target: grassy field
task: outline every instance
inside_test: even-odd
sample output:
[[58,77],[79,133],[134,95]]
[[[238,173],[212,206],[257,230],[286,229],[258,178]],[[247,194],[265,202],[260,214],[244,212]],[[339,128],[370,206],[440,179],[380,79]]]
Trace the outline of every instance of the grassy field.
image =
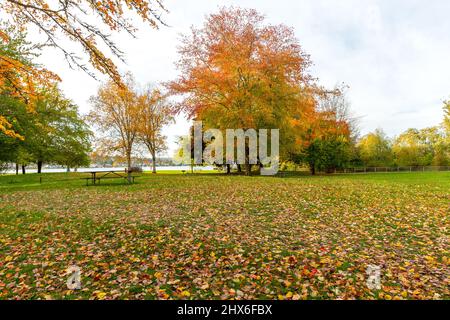
[[[246,177],[209,174],[200,175],[146,174],[131,186],[116,182],[86,187],[78,174],[42,174],[42,185],[37,174],[21,176],[0,176],[0,299],[234,299],[449,299],[450,271],[449,235],[450,201],[450,173],[398,173],[317,177],[295,176],[282,178],[270,177]],[[82,290],[68,290],[66,269],[74,264],[81,268]],[[368,265],[381,266],[381,290],[370,290],[366,285]]]

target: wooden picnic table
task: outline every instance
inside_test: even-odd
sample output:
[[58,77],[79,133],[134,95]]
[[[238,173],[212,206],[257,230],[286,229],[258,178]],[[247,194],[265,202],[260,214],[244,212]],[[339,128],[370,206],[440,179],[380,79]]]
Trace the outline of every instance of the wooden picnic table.
[[[90,179],[91,180],[94,186],[98,181],[99,184],[102,179],[112,179],[117,178],[128,179],[128,174],[126,170],[99,170],[97,171],[91,171],[85,172],[91,174],[91,177],[83,178],[81,179],[86,179],[86,183],[87,187]],[[131,176],[132,180],[133,184],[135,182],[134,181],[137,176]],[[119,174],[121,173],[126,173],[124,174]]]

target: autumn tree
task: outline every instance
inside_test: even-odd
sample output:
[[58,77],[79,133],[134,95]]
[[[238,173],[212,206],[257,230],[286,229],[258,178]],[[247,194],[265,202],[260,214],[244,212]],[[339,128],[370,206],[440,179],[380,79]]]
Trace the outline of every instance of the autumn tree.
[[326,90],[325,88],[314,86],[307,91],[308,95],[304,98],[307,102],[302,104],[308,108],[302,108],[303,114],[292,113],[291,123],[293,125],[296,148],[292,149],[293,151],[288,159],[297,163],[303,163],[308,164],[311,174],[315,174],[317,170],[328,172],[333,172],[348,165],[356,155],[355,142],[358,135],[358,126],[357,119],[351,113],[349,104],[346,98],[344,88],[337,87],[332,90]]
[[419,137],[423,144],[424,144],[427,151],[427,165],[440,166],[445,166],[449,164],[449,159],[450,153],[449,144],[446,137],[445,129],[440,126],[434,126],[419,130]]
[[100,87],[96,96],[91,97],[92,110],[89,115],[89,120],[97,130],[101,136],[100,138],[105,145],[112,151],[117,151],[126,158],[127,165],[129,173],[132,166],[132,157],[133,147],[137,141],[139,129],[142,119],[139,97],[136,93],[136,84],[132,76],[128,74],[121,85],[118,84],[111,80]]
[[430,144],[426,140],[420,130],[412,128],[407,130],[401,134],[394,140],[393,145],[393,151],[395,156],[395,160],[398,166],[426,166],[431,164],[433,157],[432,149]]
[[381,129],[378,129],[373,132],[369,133],[363,137],[358,141],[358,149],[362,160],[365,166],[374,167],[390,166],[393,165],[394,158],[391,145],[391,141]]
[[[59,79],[56,75],[31,61],[38,55],[38,49],[25,40],[25,34],[20,32],[16,28],[5,26],[0,27],[0,28],[0,94],[4,95],[8,95],[23,102],[30,113],[34,111],[35,104],[39,97],[39,92],[42,92],[44,88],[53,86]],[[0,113],[0,133],[5,135],[23,140],[25,138],[19,134],[13,124],[7,120],[7,114]],[[15,112],[11,109],[10,112]]]
[[[5,0],[0,2],[1,19],[8,25],[19,26],[19,31],[23,32],[33,27],[38,30],[43,37],[43,41],[34,43],[32,48],[47,46],[59,49],[71,67],[77,67],[94,77],[93,69],[107,75],[117,83],[121,81],[120,75],[112,58],[116,58],[123,61],[123,53],[110,36],[109,31],[125,31],[133,36],[137,29],[130,12],[138,16],[146,23],[155,28],[164,24],[160,16],[166,11],[161,0],[102,0],[98,1],[82,0],[49,1],[45,0]],[[15,35],[11,27],[1,27],[0,32],[0,90],[7,88],[12,94],[20,96],[27,104],[29,108],[33,110],[37,86],[44,86],[59,79],[55,74],[30,62],[28,52],[19,51],[21,55],[17,56],[17,49],[23,48],[23,39],[19,43],[13,39]],[[21,139],[4,116],[0,114],[0,133]],[[67,47],[61,38],[68,39],[78,44],[87,56],[90,66],[85,63],[84,59]],[[103,48],[107,48],[112,53],[112,57],[108,57]]]
[[163,127],[174,121],[170,103],[167,101],[167,97],[158,89],[148,87],[143,94],[138,97],[139,100],[140,116],[138,127],[138,140],[146,146],[152,158],[152,172],[156,174],[156,154],[167,149],[166,144],[166,137],[162,133]]
[[445,101],[444,108],[443,107],[444,113],[444,119],[443,124],[442,124],[445,131],[450,145],[450,101]]
[[[70,66],[78,67],[93,76],[92,69],[86,65],[81,57],[67,47],[60,38],[65,38],[77,43],[88,57],[91,66],[102,73],[107,75],[117,82],[120,82],[120,76],[112,59],[105,54],[103,48],[108,48],[114,58],[123,59],[123,53],[110,36],[109,32],[125,31],[133,36],[137,29],[131,13],[139,17],[150,26],[156,28],[163,23],[161,16],[165,11],[161,0],[72,0],[58,1],[36,0],[5,0],[0,3],[0,11],[5,14],[2,17],[25,29],[32,27],[38,30],[44,36],[41,45],[46,45],[56,48],[61,51]],[[20,70],[22,66],[17,66],[15,70]]]
[[[186,112],[190,118],[203,121],[204,129],[213,128],[223,130],[231,128],[252,129],[267,128],[280,129],[280,141],[290,140],[282,135],[290,131],[281,129],[290,125],[290,118],[293,111],[303,108],[304,99],[299,98],[309,85],[310,77],[306,71],[310,63],[309,57],[303,52],[295,37],[292,29],[282,25],[268,25],[264,23],[264,17],[254,10],[235,8],[223,8],[218,13],[210,15],[201,28],[192,28],[191,33],[184,36],[179,50],[180,58],[178,62],[180,76],[170,84],[171,91],[184,97],[179,110]],[[248,160],[248,145],[246,145],[246,173],[250,174],[251,166]],[[281,153],[286,150],[282,148],[291,144],[281,145]]]
[[[4,134],[0,133],[0,163],[17,163],[16,167],[18,171],[20,165],[25,165],[32,160],[30,155],[24,150],[23,145],[25,130],[31,127],[29,122],[30,117],[24,102],[5,94],[0,94],[0,114],[4,116],[5,121],[9,123],[14,129],[14,135]],[[23,138],[20,139],[16,138],[19,136]]]

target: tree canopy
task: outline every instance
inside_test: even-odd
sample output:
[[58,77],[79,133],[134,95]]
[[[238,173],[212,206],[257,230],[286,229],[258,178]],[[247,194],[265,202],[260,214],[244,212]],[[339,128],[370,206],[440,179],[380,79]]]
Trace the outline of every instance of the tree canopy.
[[123,59],[123,53],[110,37],[109,31],[124,31],[133,36],[136,30],[136,25],[129,13],[139,17],[150,26],[156,28],[163,23],[160,15],[166,11],[161,0],[72,0],[58,1],[36,0],[5,0],[0,3],[0,8],[11,22],[25,30],[33,26],[39,30],[44,36],[44,40],[42,44],[54,47],[61,51],[70,65],[81,69],[93,76],[92,69],[84,63],[81,57],[67,48],[60,39],[61,36],[78,44],[88,57],[90,65],[100,72],[109,76],[117,82],[120,82],[120,75],[113,60],[104,53],[102,47],[106,46],[115,58]]

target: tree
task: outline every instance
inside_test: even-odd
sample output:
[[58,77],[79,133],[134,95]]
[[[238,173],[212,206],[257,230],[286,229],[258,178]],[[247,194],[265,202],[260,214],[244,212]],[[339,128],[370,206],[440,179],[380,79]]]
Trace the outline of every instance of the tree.
[[336,136],[330,136],[321,138],[317,138],[310,142],[308,146],[305,150],[304,160],[309,166],[311,174],[315,175],[318,170],[328,173],[331,173],[338,169],[346,167],[350,158],[350,150],[348,141],[345,136],[338,135]]
[[393,163],[393,155],[390,141],[385,134],[381,129],[377,129],[372,133],[366,135],[360,139],[357,145],[360,153],[360,156],[365,166],[372,167],[376,167],[391,166]]
[[91,151],[90,140],[93,134],[84,120],[79,116],[77,107],[69,100],[57,94],[57,92],[50,96],[51,100],[47,102],[54,109],[56,121],[53,121],[50,125],[54,128],[52,145],[55,150],[54,157],[51,162],[66,166],[68,170],[72,167],[88,166],[90,162],[88,153]]
[[147,88],[147,90],[139,97],[139,101],[141,110],[139,111],[141,115],[140,122],[138,125],[138,138],[148,149],[152,158],[152,172],[156,174],[156,154],[166,150],[166,137],[162,135],[162,131],[163,127],[174,121],[172,113],[171,106],[167,101],[166,96],[158,89]]
[[23,168],[30,162],[36,162],[38,166],[38,173],[40,173],[44,163],[50,163],[75,166],[87,164],[86,160],[90,149],[89,138],[91,134],[86,124],[79,115],[77,106],[63,96],[56,86],[43,92],[39,92],[39,98],[36,102],[34,112],[29,112],[26,105],[21,101],[8,95],[0,95],[0,111],[8,116],[8,121],[13,124],[17,131],[24,139],[17,139],[4,135],[0,142],[0,150],[8,155],[6,160],[22,164]]
[[423,138],[420,131],[416,129],[409,129],[394,139],[393,147],[393,151],[395,156],[395,160],[398,166],[426,166],[431,164],[433,156],[432,151],[430,147]]
[[444,108],[444,119],[443,124],[442,124],[450,144],[450,101],[445,101]]
[[89,138],[91,134],[83,119],[81,119],[78,113],[78,108],[55,87],[44,92],[39,100],[36,104],[36,114],[33,114],[29,122],[33,124],[25,131],[26,140],[23,143],[28,151],[32,154],[38,166],[38,173],[40,173],[44,163],[53,163],[68,166],[79,166],[88,164],[87,160],[90,149],[90,145]]
[[318,91],[317,108],[318,112],[325,114],[337,123],[346,125],[340,129],[346,129],[342,132],[348,133],[350,140],[355,143],[359,135],[359,119],[353,115],[350,105],[346,95],[348,87],[344,85],[337,86],[331,91],[323,89]]
[[[46,38],[43,44],[57,48],[63,53],[69,65],[78,67],[93,76],[93,74],[77,54],[68,49],[61,40],[61,36],[78,44],[88,56],[90,65],[104,74],[109,75],[115,82],[120,82],[120,76],[113,61],[104,54],[100,48],[107,47],[115,58],[123,59],[123,54],[111,38],[107,31],[125,31],[133,36],[136,30],[131,17],[127,14],[130,12],[138,16],[146,23],[155,28],[162,24],[161,15],[165,10],[160,0],[72,0],[58,1],[36,0],[5,0],[0,3],[0,10],[5,16],[24,29],[34,25]],[[21,69],[17,66],[16,70]]]
[[[0,133],[0,163],[10,163],[17,162],[17,170],[20,163],[23,164],[28,163],[30,157],[25,157],[25,152],[22,151],[24,136],[24,130],[30,126],[29,121],[29,115],[25,103],[22,101],[9,95],[4,94],[0,94],[0,114],[2,114],[4,118],[14,129],[15,135],[3,134]],[[16,137],[18,136],[22,137],[19,139]]]
[[346,98],[344,87],[337,87],[331,91],[323,89],[315,90],[315,102],[316,106],[314,110],[310,111],[311,115],[309,117],[310,121],[305,123],[308,127],[307,134],[303,139],[304,150],[302,150],[303,158],[310,168],[310,172],[314,175],[317,169],[329,173],[333,172],[337,169],[344,168],[350,161],[355,151],[354,145],[358,135],[358,127],[357,118],[353,117],[351,113],[349,104]]
[[450,164],[450,101],[446,101],[444,107],[444,120],[442,124],[443,133],[443,137],[440,141],[437,152],[437,159],[433,160],[434,164],[441,163],[440,166],[443,163]]
[[[36,47],[30,45],[25,39],[25,35],[12,27],[0,28],[0,94],[10,96],[18,99],[26,104],[29,112],[33,112],[35,108],[35,104],[39,97],[39,93],[43,88],[53,86],[59,79],[56,75],[34,63],[31,60],[37,56]],[[7,114],[0,113],[0,134],[4,134],[13,138],[24,139],[21,135],[17,133],[13,125],[7,119]]]
[[91,103],[93,107],[89,115],[89,119],[92,124],[99,129],[98,131],[103,133],[102,141],[111,151],[119,151],[120,154],[125,156],[129,174],[132,167],[132,157],[133,147],[138,138],[138,134],[142,119],[141,118],[142,114],[138,97],[136,93],[136,85],[134,80],[129,73],[124,79],[124,83],[120,85],[111,80],[99,88],[97,95],[91,98]]
[[446,166],[449,162],[449,145],[446,139],[445,132],[441,126],[437,126],[421,129],[419,135],[422,142],[426,147],[427,151],[427,165],[440,166]]
[[[201,29],[193,28],[191,34],[184,36],[179,50],[180,58],[177,64],[181,72],[177,80],[168,84],[173,93],[182,95],[183,99],[178,109],[187,113],[189,118],[203,121],[204,129],[215,128],[221,130],[237,128],[244,129],[280,129],[282,145],[280,152],[286,153],[294,138],[282,135],[292,132],[286,128],[292,126],[290,120],[293,113],[301,114],[306,100],[304,96],[311,79],[306,70],[310,64],[309,56],[303,52],[294,35],[293,30],[283,25],[264,25],[264,18],[253,9],[223,8],[216,14],[210,15]],[[247,175],[250,174],[251,168],[248,155],[248,145],[246,145],[245,167]]]

